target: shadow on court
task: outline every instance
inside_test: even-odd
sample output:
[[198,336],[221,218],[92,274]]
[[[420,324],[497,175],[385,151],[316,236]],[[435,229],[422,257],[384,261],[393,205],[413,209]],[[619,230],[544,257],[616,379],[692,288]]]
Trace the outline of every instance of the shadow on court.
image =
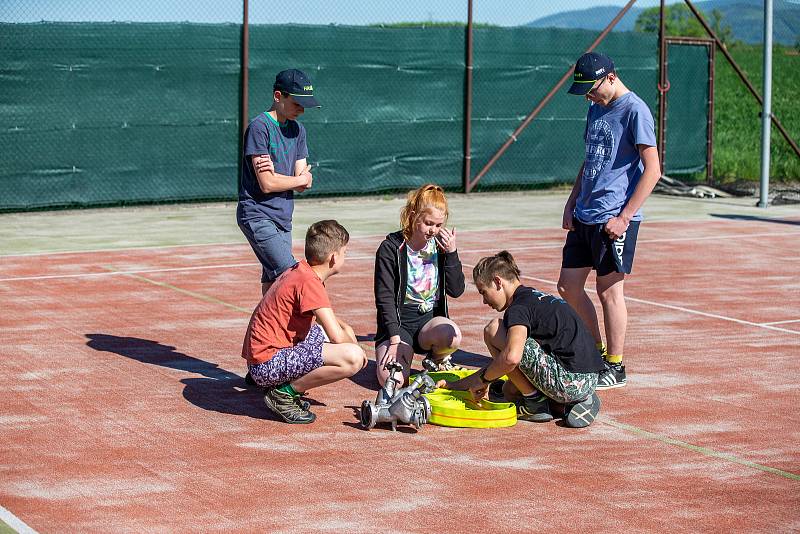
[[769,218],[751,215],[725,214],[716,214],[712,213],[711,216],[716,218],[720,218],[730,220],[737,220],[761,222],[777,223],[778,224],[795,225],[800,226],[800,220],[790,220],[773,218]]
[[489,364],[491,360],[488,356],[459,349],[452,354],[451,361],[457,365],[475,367],[482,367]]
[[[369,360],[367,366],[348,379],[356,384],[368,390],[376,392],[380,389],[376,374],[376,362],[373,360]],[[478,367],[482,367],[486,365],[491,361],[489,357],[480,354],[462,350],[459,349],[452,354],[451,361],[455,364],[461,366]],[[412,370],[412,375],[421,373],[424,370],[416,366]]]
[[97,351],[114,353],[143,363],[202,375],[197,378],[184,378],[179,381],[185,385],[183,392],[184,398],[193,405],[206,410],[233,415],[245,416],[260,419],[277,420],[263,404],[263,398],[259,390],[255,388],[249,389],[241,376],[221,368],[216,364],[178,352],[175,347],[150,340],[133,337],[124,337],[99,333],[85,334],[88,339],[87,346]]

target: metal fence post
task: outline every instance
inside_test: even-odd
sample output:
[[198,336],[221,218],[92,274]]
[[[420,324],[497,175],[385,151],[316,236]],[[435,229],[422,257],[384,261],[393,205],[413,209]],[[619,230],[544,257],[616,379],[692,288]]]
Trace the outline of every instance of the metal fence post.
[[471,126],[472,104],[473,59],[473,0],[468,0],[468,19],[466,28],[465,53],[465,79],[464,102],[464,134],[463,141],[464,145],[463,150],[464,157],[463,168],[463,189],[465,193],[469,193],[472,188],[470,184],[471,166]]
[[768,204],[770,160],[771,104],[772,78],[772,48],[773,4],[772,0],[765,0],[764,9],[763,77],[763,92],[761,160],[760,195],[759,207],[766,208]]

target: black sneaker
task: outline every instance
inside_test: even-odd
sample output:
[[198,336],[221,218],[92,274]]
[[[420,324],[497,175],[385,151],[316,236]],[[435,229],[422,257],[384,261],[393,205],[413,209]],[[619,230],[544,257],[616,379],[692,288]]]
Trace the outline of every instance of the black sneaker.
[[535,422],[548,422],[554,420],[550,411],[548,398],[543,394],[540,393],[539,395],[528,397],[523,396],[523,399],[517,407],[517,419],[520,420]]
[[626,379],[625,366],[620,363],[615,364],[613,363],[605,362],[605,367],[599,374],[596,390],[604,390],[626,386]]
[[599,411],[601,405],[601,401],[598,394],[594,393],[585,400],[577,403],[565,406],[565,412],[564,421],[567,426],[574,428],[581,428],[589,426],[595,419]]
[[293,424],[308,424],[314,422],[316,418],[315,414],[301,407],[300,403],[303,402],[300,398],[280,390],[275,387],[265,388],[264,401],[268,408],[280,417],[283,421]]
[[494,380],[489,386],[488,391],[489,401],[498,403],[501,402],[506,402],[504,395],[503,388],[505,381],[501,380]]

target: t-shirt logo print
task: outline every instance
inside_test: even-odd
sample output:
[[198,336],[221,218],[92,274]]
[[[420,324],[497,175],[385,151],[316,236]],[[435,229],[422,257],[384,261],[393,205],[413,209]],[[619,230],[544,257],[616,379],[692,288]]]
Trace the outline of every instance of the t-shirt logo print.
[[586,143],[586,155],[583,173],[583,178],[593,182],[611,160],[614,143],[614,135],[611,127],[605,120],[599,119],[592,122],[587,132]]

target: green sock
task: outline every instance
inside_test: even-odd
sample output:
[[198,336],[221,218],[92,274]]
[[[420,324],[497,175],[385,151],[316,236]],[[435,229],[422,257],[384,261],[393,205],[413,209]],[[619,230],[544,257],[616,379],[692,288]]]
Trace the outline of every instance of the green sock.
[[606,356],[606,360],[610,363],[615,364],[621,364],[623,360],[623,356],[622,354],[616,355],[609,354]]
[[291,395],[291,396],[296,397],[300,395],[292,386],[290,383],[286,383],[276,388],[277,390],[282,391]]
[[600,352],[604,359],[605,358],[607,357],[607,348],[604,343],[601,340],[600,342],[596,342],[596,347]]

